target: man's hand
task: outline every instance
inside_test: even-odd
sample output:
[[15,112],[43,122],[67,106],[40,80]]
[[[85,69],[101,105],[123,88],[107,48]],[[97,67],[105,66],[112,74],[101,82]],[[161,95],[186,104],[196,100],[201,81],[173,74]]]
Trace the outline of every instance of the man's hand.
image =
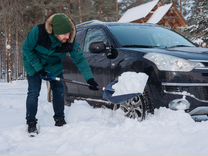
[[97,82],[92,78],[87,81],[87,82],[90,86],[89,85],[89,89],[94,90],[99,90]]
[[40,78],[47,81],[51,81],[52,80],[48,74],[48,72],[47,72],[43,69],[38,72],[40,76]]
[[42,69],[38,72],[41,77],[47,77],[48,73],[43,69]]

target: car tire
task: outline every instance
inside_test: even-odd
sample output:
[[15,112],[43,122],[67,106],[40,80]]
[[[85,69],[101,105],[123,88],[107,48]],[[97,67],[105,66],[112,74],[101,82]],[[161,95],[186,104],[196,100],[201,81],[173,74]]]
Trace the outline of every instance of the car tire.
[[153,101],[151,88],[149,84],[147,84],[144,91],[143,96],[146,110],[147,115],[148,114],[154,114],[154,105]]

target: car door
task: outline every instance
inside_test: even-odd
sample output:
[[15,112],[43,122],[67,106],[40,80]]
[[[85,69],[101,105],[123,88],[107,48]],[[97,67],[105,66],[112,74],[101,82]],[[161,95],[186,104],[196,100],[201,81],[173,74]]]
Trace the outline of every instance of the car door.
[[[84,80],[80,78],[82,76],[75,64],[73,62],[70,56],[71,55],[67,55],[67,56],[63,63],[64,63],[64,77],[65,79],[78,80],[84,81]],[[79,88],[80,86],[76,84],[70,83],[65,83],[65,87],[66,93],[70,95],[71,96],[79,96]],[[84,38],[83,39],[84,31],[80,30],[78,32],[77,30],[76,37],[76,42],[80,44],[80,46],[82,45]]]
[[[94,42],[102,42],[106,44],[106,45],[111,43],[110,42],[105,31],[102,27],[92,27],[87,30],[84,42],[83,49],[85,57],[86,57],[91,68],[95,79],[98,83],[100,88],[107,85],[111,80],[111,60],[106,57],[105,53],[92,53],[89,49],[90,44]],[[96,91],[91,91],[86,88],[80,86],[79,89],[80,94],[90,97],[100,97],[102,94],[102,90]],[[77,79],[80,79],[81,81],[81,77]]]

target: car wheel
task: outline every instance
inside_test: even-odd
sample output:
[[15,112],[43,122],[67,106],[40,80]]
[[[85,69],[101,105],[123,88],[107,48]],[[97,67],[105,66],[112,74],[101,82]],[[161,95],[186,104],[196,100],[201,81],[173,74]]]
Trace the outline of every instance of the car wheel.
[[149,85],[147,84],[144,91],[143,95],[146,111],[147,115],[149,113],[154,114],[154,104],[152,99],[152,95],[151,97],[152,93]]
[[146,106],[144,105],[146,105],[143,99],[143,95],[138,95],[140,96],[137,96],[128,101],[124,104],[122,104],[120,105],[120,109],[124,111],[125,115],[125,116],[130,118],[137,119],[139,121],[141,121],[145,119],[146,113],[145,114],[146,110]]

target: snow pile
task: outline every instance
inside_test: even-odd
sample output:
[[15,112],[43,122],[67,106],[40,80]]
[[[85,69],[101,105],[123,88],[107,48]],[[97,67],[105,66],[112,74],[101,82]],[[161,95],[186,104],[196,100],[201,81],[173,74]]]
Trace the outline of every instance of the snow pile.
[[125,72],[121,74],[122,75],[118,77],[118,82],[111,87],[115,90],[113,96],[123,95],[124,94],[139,93],[143,93],[145,87],[149,76],[144,73],[129,72]]
[[193,41],[193,42],[199,44],[197,45],[202,45],[204,42],[202,39],[198,38],[194,40]]
[[156,109],[154,116],[148,116],[146,120],[142,122],[138,122],[135,120],[124,117],[124,113],[120,110],[114,111],[107,109],[94,109],[88,105],[86,101],[75,101],[71,107],[65,107],[65,113],[67,125],[60,127],[55,127],[53,119],[53,111],[51,103],[47,102],[46,84],[43,84],[39,100],[39,108],[37,116],[40,127],[40,133],[37,137],[33,138],[28,137],[26,132],[25,117],[25,101],[27,89],[27,85],[26,81],[18,81],[12,84],[0,83],[0,155],[10,156],[13,155],[29,156],[28,155],[40,156],[44,155],[61,156],[69,155],[74,156],[136,156],[140,155],[149,156],[194,156],[198,155],[203,156],[207,156],[208,150],[207,146],[208,142],[208,135],[207,131],[208,127],[208,122],[194,122],[190,116],[182,111],[174,111],[164,108]]

